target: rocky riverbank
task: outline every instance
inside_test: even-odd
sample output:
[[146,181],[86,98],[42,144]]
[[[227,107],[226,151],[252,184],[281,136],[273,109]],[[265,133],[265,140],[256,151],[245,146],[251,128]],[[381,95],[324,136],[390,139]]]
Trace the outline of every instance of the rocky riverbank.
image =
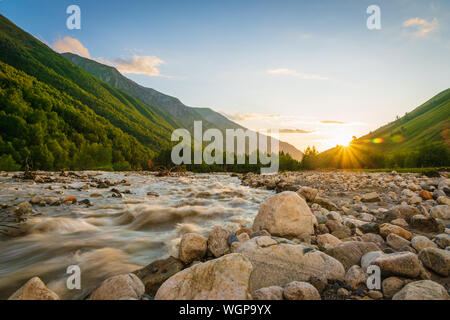
[[[100,283],[86,298],[94,300],[109,299],[281,299],[295,300],[360,299],[366,300],[377,299],[449,299],[450,277],[450,180],[446,174],[431,178],[414,174],[341,172],[301,172],[263,176],[252,174],[239,176],[243,185],[276,191],[275,195],[268,195],[251,223],[233,229],[216,225],[206,233],[186,232],[170,257],[158,260],[130,273],[115,275]],[[22,286],[9,299],[59,299],[58,295],[47,287],[39,278],[35,277]],[[367,279],[373,266],[380,269],[379,288],[368,288]]]

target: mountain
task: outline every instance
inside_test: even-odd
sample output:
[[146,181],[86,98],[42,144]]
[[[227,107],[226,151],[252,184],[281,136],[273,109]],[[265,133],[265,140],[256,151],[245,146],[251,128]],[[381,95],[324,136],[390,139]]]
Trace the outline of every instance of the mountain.
[[[417,149],[425,143],[433,143],[444,144],[450,148],[450,89],[446,89],[412,111],[406,114],[402,117],[352,142],[356,145],[365,145],[376,151],[382,152],[405,151]],[[383,139],[381,140],[373,140],[375,139]]]
[[24,167],[26,161],[34,168],[47,169],[72,168],[93,168],[95,163],[103,166],[126,169],[138,169],[147,167],[148,159],[170,145],[170,136],[177,124],[166,114],[162,114],[158,108],[145,104],[132,96],[94,77],[0,15],[0,110],[1,127],[0,132],[0,161]]
[[[177,98],[164,94],[153,89],[144,87],[125,77],[116,68],[70,53],[63,53],[62,55],[89,73],[117,88],[122,90],[139,100],[150,106],[154,106],[160,110],[160,115],[164,117],[170,116],[175,120],[169,123],[175,127],[182,127],[187,129],[193,133],[193,123],[196,119],[202,121],[203,129],[216,128],[223,132],[227,129],[247,129],[242,126],[230,120],[221,114],[209,108],[204,108],[190,107],[185,105]],[[300,161],[303,157],[303,153],[288,143],[279,141],[280,151],[290,154],[292,158]]]
[[394,167],[449,166],[450,148],[450,89],[446,89],[410,112],[366,135],[353,140],[348,147],[338,146],[320,153],[318,157],[318,166],[325,167],[341,167],[345,168],[358,167]]

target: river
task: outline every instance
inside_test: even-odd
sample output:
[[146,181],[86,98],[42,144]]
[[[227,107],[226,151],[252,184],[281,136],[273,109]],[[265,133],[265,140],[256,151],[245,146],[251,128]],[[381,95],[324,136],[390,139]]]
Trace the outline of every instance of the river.
[[[38,276],[63,299],[83,299],[103,280],[113,275],[131,272],[154,261],[168,256],[176,251],[181,236],[187,232],[195,232],[207,236],[213,225],[220,225],[232,231],[242,226],[251,226],[260,204],[272,191],[250,188],[242,185],[237,177],[223,174],[195,174],[177,177],[159,177],[134,173],[89,172],[90,176],[111,181],[128,181],[109,188],[83,187],[90,184],[86,180],[71,176],[63,181],[44,183],[15,179],[11,173],[0,177],[0,203],[10,206],[31,200],[34,196],[63,198],[73,195],[79,200],[89,199],[92,205],[79,204],[50,206],[33,205],[34,215],[20,225],[19,236],[0,236],[0,299],[6,299],[30,278]],[[68,276],[66,270],[69,265],[78,265],[81,270],[81,289],[68,290],[66,284]],[[113,197],[112,187],[118,189],[123,197]]]

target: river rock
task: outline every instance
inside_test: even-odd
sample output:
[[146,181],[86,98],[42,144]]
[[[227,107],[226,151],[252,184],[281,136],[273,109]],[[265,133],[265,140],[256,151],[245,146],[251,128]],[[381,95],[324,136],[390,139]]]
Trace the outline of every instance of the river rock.
[[296,192],[287,191],[275,195],[265,200],[261,206],[257,215],[254,220],[253,227],[253,231],[266,230],[272,235],[284,237],[298,237],[305,233],[314,234],[314,226],[317,222],[315,217],[306,203]]
[[434,218],[439,219],[450,220],[450,206],[448,205],[438,205],[436,206],[431,208],[430,211],[430,215]]
[[383,223],[380,227],[380,233],[383,237],[387,237],[388,235],[392,233],[397,235],[407,240],[409,240],[412,238],[412,234],[408,231],[404,229],[401,227],[387,223]]
[[245,300],[249,298],[249,281],[252,270],[252,265],[246,257],[238,253],[231,253],[219,258],[202,263],[201,262],[179,272],[164,282],[155,295],[155,300]]
[[255,300],[283,300],[283,288],[279,286],[272,286],[268,287],[262,288],[254,291],[252,295],[254,301]]
[[288,300],[321,300],[320,294],[316,288],[309,283],[305,282],[294,281],[288,284],[287,284],[283,292],[284,298]]
[[376,265],[380,267],[383,276],[402,276],[407,277],[414,278],[418,277],[421,273],[423,268],[420,264],[419,260],[416,254],[409,252],[395,252],[397,253],[384,254],[375,259],[371,263],[372,265]]
[[445,205],[449,206],[450,204],[450,198],[446,196],[439,196],[436,200],[439,204],[444,205]]
[[345,272],[344,268],[340,262],[324,253],[313,249],[305,244],[298,244],[279,238],[273,238],[265,236],[252,239],[242,244],[237,250],[249,259],[253,265],[253,270],[250,281],[252,290],[275,285],[283,286],[292,281],[308,281],[311,276],[323,275],[328,279],[343,280]]
[[366,233],[361,236],[361,240],[364,242],[372,242],[378,244],[376,245],[380,245],[384,243],[384,240],[380,235],[372,233]]
[[410,244],[411,243],[407,240],[393,233],[391,233],[387,236],[386,240],[387,244],[394,249],[397,250],[405,246],[409,246]]
[[210,232],[207,242],[207,247],[214,257],[219,257],[230,252],[230,247],[229,249],[227,238],[228,240],[229,233],[223,228],[219,226],[215,226]]
[[322,245],[324,246],[328,245],[332,246],[336,246],[343,242],[336,237],[328,233],[327,234],[323,234],[319,235],[316,237],[317,243]]
[[361,196],[361,201],[364,202],[376,202],[380,201],[380,198],[377,192],[371,192],[366,194],[365,194]]
[[130,274],[117,275],[107,279],[93,292],[89,298],[91,300],[119,300],[124,298],[128,298],[139,299],[145,291],[145,287],[141,280],[134,274],[130,272]]
[[442,249],[436,248],[424,248],[419,254],[419,258],[426,267],[445,277],[449,276],[450,272],[450,251]]
[[313,202],[318,193],[318,190],[310,187],[308,187],[304,186],[297,190],[297,192],[299,195],[304,197],[306,201]]
[[411,240],[411,244],[415,250],[416,248],[417,252],[419,252],[425,248],[436,248],[437,246],[435,243],[426,237],[424,236],[416,236]]
[[368,252],[375,251],[379,250],[379,248],[375,243],[369,242],[347,241],[349,242],[344,242],[333,248],[327,250],[327,254],[328,254],[335,258],[342,263],[347,271],[351,266],[356,265],[360,265],[361,257]]
[[322,207],[328,210],[335,211],[339,211],[339,209],[333,201],[325,197],[317,196],[316,196],[313,201],[314,203],[318,204]]
[[410,226],[415,229],[418,230],[425,232],[443,232],[445,229],[445,225],[441,224],[434,218],[430,216],[425,216],[420,214],[413,216],[410,220]]
[[353,289],[355,290],[358,288],[360,284],[362,284],[366,282],[368,276],[366,272],[365,273],[361,267],[357,265],[353,265],[353,266],[349,268],[345,275],[345,283]]
[[420,212],[416,207],[409,205],[398,205],[393,207],[388,211],[394,213],[397,217],[402,218],[407,220],[413,216],[419,214],[420,214]]
[[450,236],[449,234],[441,233],[443,234],[438,234],[434,239],[435,243],[441,248],[445,249],[446,247],[450,246]]
[[379,225],[376,223],[367,223],[360,226],[359,227],[360,230],[364,233],[375,233],[375,234],[379,233]]
[[433,200],[433,194],[430,192],[426,190],[421,190],[419,193],[419,195],[423,198],[421,199],[428,200]]
[[422,280],[410,283],[405,286],[397,293],[393,296],[392,300],[448,300],[449,296],[446,289],[441,285],[433,281],[429,280]]
[[134,272],[141,280],[145,287],[145,292],[150,295],[154,296],[162,283],[175,274],[179,272],[183,269],[183,263],[179,260],[173,257],[170,257],[166,259],[157,260],[143,268]]
[[51,290],[41,281],[39,277],[33,277],[7,299],[9,300],[60,300],[59,296]]
[[388,277],[382,281],[382,291],[385,298],[392,298],[396,293],[402,289],[405,283],[405,281],[397,277]]
[[193,261],[202,259],[205,255],[207,250],[207,239],[201,235],[194,233],[187,233],[182,236],[179,248],[179,257],[181,261],[187,264],[193,262]]

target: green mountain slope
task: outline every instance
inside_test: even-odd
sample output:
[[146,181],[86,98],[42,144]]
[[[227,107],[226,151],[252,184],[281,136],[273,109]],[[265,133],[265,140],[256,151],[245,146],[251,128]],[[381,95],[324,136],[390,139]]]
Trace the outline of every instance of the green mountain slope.
[[[354,141],[354,144],[370,146],[371,149],[382,152],[405,151],[417,149],[425,143],[437,143],[444,144],[450,147],[450,89],[446,89],[404,116]],[[380,143],[372,143],[375,138],[382,139],[374,142]]]
[[445,166],[450,165],[450,89],[446,89],[404,116],[360,138],[353,140],[348,147],[340,146],[327,150],[319,154],[316,160],[315,167],[362,168],[400,167]]
[[[247,129],[242,126],[230,120],[221,114],[209,108],[199,108],[186,106],[180,100],[157,91],[151,88],[147,88],[140,85],[122,75],[117,69],[71,53],[63,53],[62,55],[91,74],[115,87],[124,91],[150,106],[153,106],[160,110],[159,114],[166,119],[174,119],[167,121],[176,127],[182,127],[187,129],[193,133],[193,124],[196,119],[202,121],[203,129],[216,128],[223,132],[227,129]],[[303,153],[287,142],[279,141],[280,150],[291,155],[295,160],[302,160]]]
[[[168,147],[171,133],[174,128],[168,119],[161,115],[158,109],[147,105],[128,94],[94,77],[49,48],[44,44],[19,28],[0,14],[0,49],[3,74],[2,79],[2,100],[8,102],[9,93],[16,95],[19,103],[28,104],[36,111],[43,108],[46,112],[43,116],[47,122],[54,116],[58,121],[63,119],[65,123],[63,127],[70,131],[76,132],[82,136],[84,140],[77,142],[73,135],[65,136],[76,145],[68,152],[71,157],[82,149],[85,142],[88,147],[89,142],[102,141],[99,137],[80,128],[76,128],[75,120],[66,118],[63,109],[53,109],[54,105],[71,102],[69,107],[75,107],[74,113],[90,112],[90,119],[84,119],[89,125],[110,128],[106,136],[111,146],[111,163],[117,163],[129,164],[134,168],[140,168],[145,167],[149,157],[155,155],[162,149]],[[6,154],[4,150],[14,149],[18,148],[24,152],[19,159],[16,153],[15,162],[23,166],[27,153],[34,168],[57,168],[48,165],[43,166],[40,162],[33,160],[33,154],[25,150],[31,146],[25,145],[27,141],[17,142],[12,132],[7,132],[2,125],[1,132],[3,148],[0,152]],[[50,105],[43,107],[39,101],[40,93],[35,91],[32,100],[28,95],[29,88],[26,84],[30,82],[38,84],[37,89],[52,92],[51,97],[55,99]],[[6,115],[18,117],[28,125],[30,120],[23,114],[16,114],[13,107],[8,108],[1,104],[2,120]],[[42,147],[46,146],[48,136],[44,135]],[[122,145],[119,139],[123,138],[129,145]],[[82,118],[86,115],[76,115]],[[121,149],[116,146],[121,144]],[[69,164],[75,167],[74,163]]]

